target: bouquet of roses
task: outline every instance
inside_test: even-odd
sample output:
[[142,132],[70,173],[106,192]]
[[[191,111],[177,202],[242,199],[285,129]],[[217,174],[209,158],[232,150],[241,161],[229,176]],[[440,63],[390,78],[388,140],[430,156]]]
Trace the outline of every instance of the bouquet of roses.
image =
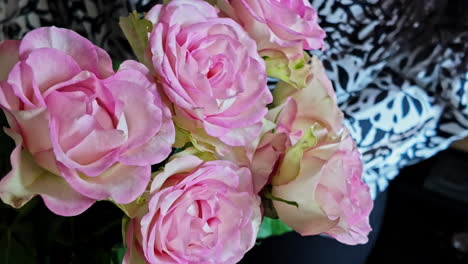
[[[39,194],[50,211],[63,216],[77,216],[99,200],[110,200],[126,213],[123,230],[127,249],[123,263],[236,263],[260,239],[292,230],[304,235],[326,234],[346,244],[364,244],[370,231],[369,216],[373,204],[367,187],[361,179],[362,165],[359,152],[343,124],[343,115],[337,105],[332,85],[318,58],[303,51],[322,48],[325,33],[317,23],[317,14],[307,0],[173,0],[154,7],[143,17],[136,13],[121,19],[120,25],[139,61],[126,60],[114,71],[108,53],[73,31],[54,27],[39,28],[30,32],[20,41],[0,42],[0,103],[10,126],[4,130],[17,144],[11,155],[12,170],[0,181],[0,199],[17,209]],[[267,85],[267,76],[280,79],[271,93]]]

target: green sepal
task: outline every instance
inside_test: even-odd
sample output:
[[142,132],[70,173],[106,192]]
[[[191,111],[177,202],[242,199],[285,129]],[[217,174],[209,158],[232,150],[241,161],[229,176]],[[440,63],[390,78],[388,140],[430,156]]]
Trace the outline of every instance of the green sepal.
[[262,196],[261,198],[261,202],[263,210],[263,215],[270,218],[275,219],[279,218],[279,217],[275,208],[272,200]]
[[120,264],[122,263],[125,256],[127,250],[126,248],[121,246],[122,245],[115,245],[111,250],[111,256],[112,256],[111,260],[111,264]]
[[301,138],[295,145],[288,149],[281,164],[279,168],[278,174],[273,177],[272,182],[275,186],[286,184],[291,181],[295,179],[299,174],[301,166],[302,158],[304,151],[316,145],[317,143],[317,139],[313,132],[315,127],[310,127],[312,128],[307,129],[304,134]]
[[299,208],[299,206],[297,202],[293,201],[286,200],[279,197],[275,196],[269,192],[268,192],[264,194],[264,197],[268,199],[273,201],[277,201],[285,203],[296,207]]
[[140,62],[144,64],[150,69],[152,69],[150,60],[145,56],[145,54],[148,44],[148,35],[152,30],[153,25],[150,21],[144,18],[141,18],[139,14],[134,10],[128,17],[120,17],[119,24],[133,51],[136,56]]
[[298,59],[294,60],[290,60],[283,52],[279,51],[268,50],[266,51],[262,51],[261,55],[265,62],[266,66],[267,75],[271,77],[277,78],[293,86],[297,89],[301,89],[306,87],[307,83],[309,74],[310,76],[310,57],[308,53],[304,52],[304,56]]
[[175,134],[175,140],[174,147],[178,149],[183,148],[188,144],[192,144],[191,139],[190,132],[177,126],[176,125]]

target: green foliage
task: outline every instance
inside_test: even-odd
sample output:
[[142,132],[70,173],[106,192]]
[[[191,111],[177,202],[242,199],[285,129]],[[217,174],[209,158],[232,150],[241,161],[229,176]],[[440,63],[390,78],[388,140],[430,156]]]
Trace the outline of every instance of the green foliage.
[[273,219],[268,217],[264,217],[258,234],[256,239],[264,239],[271,236],[280,235],[292,231],[292,229],[286,225],[279,219]]
[[153,24],[150,21],[140,17],[140,16],[135,10],[127,17],[121,17],[119,24],[125,36],[129,42],[135,55],[136,55],[139,61],[144,64],[152,70],[151,64],[147,58],[146,59],[145,53],[148,43],[148,33],[151,32]]
[[122,245],[118,245],[112,248],[112,252],[111,257],[112,255],[111,263],[114,264],[121,264],[125,255],[126,251],[126,248]]
[[116,71],[119,69],[121,62],[115,61],[113,61],[112,65],[113,63],[113,70]]

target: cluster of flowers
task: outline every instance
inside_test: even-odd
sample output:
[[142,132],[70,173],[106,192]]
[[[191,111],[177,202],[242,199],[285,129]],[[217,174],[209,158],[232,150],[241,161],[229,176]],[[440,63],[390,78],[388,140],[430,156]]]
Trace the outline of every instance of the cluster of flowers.
[[[276,218],[303,235],[326,234],[346,244],[365,243],[371,229],[368,220],[372,205],[368,187],[361,181],[362,163],[354,142],[343,125],[343,115],[337,106],[332,84],[326,76],[321,62],[303,51],[322,48],[325,32],[317,25],[317,14],[307,0],[173,0],[163,5],[156,5],[142,19],[135,13],[121,20],[121,26],[140,62],[125,60],[115,72],[108,53],[73,31],[54,27],[39,28],[30,32],[20,41],[0,42],[0,105],[8,119],[9,127],[4,130],[17,144],[11,155],[12,170],[0,181],[0,199],[17,209],[38,194],[50,210],[59,215],[74,216],[83,212],[98,200],[111,200],[129,216],[125,231],[127,253],[123,263],[237,263],[254,244],[264,217]],[[267,86],[267,75],[281,79],[272,93]]]

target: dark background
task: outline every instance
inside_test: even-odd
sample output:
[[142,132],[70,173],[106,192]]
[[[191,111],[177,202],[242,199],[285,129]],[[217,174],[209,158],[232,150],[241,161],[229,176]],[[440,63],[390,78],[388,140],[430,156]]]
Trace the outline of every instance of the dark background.
[[[455,249],[454,236],[464,236],[468,230],[468,154],[457,150],[449,149],[419,164],[411,166],[403,170],[400,175],[390,185],[386,211],[380,235],[368,262],[369,264],[402,263],[417,263],[464,264],[468,263],[468,244],[464,244],[464,249]],[[465,237],[465,241],[457,239],[458,243],[468,243]]]
[[370,235],[370,241],[367,245],[352,246],[344,245],[334,240],[324,237],[301,237],[297,234],[291,233],[278,237],[268,238],[248,253],[241,264],[258,263],[268,263],[275,264],[279,263],[348,264],[364,264],[367,254],[371,253],[366,264],[406,263],[419,264],[419,263],[456,264],[468,263],[468,154],[454,149],[449,149],[421,163],[403,169],[398,177],[392,182],[387,190],[379,195],[370,219],[373,230]]

